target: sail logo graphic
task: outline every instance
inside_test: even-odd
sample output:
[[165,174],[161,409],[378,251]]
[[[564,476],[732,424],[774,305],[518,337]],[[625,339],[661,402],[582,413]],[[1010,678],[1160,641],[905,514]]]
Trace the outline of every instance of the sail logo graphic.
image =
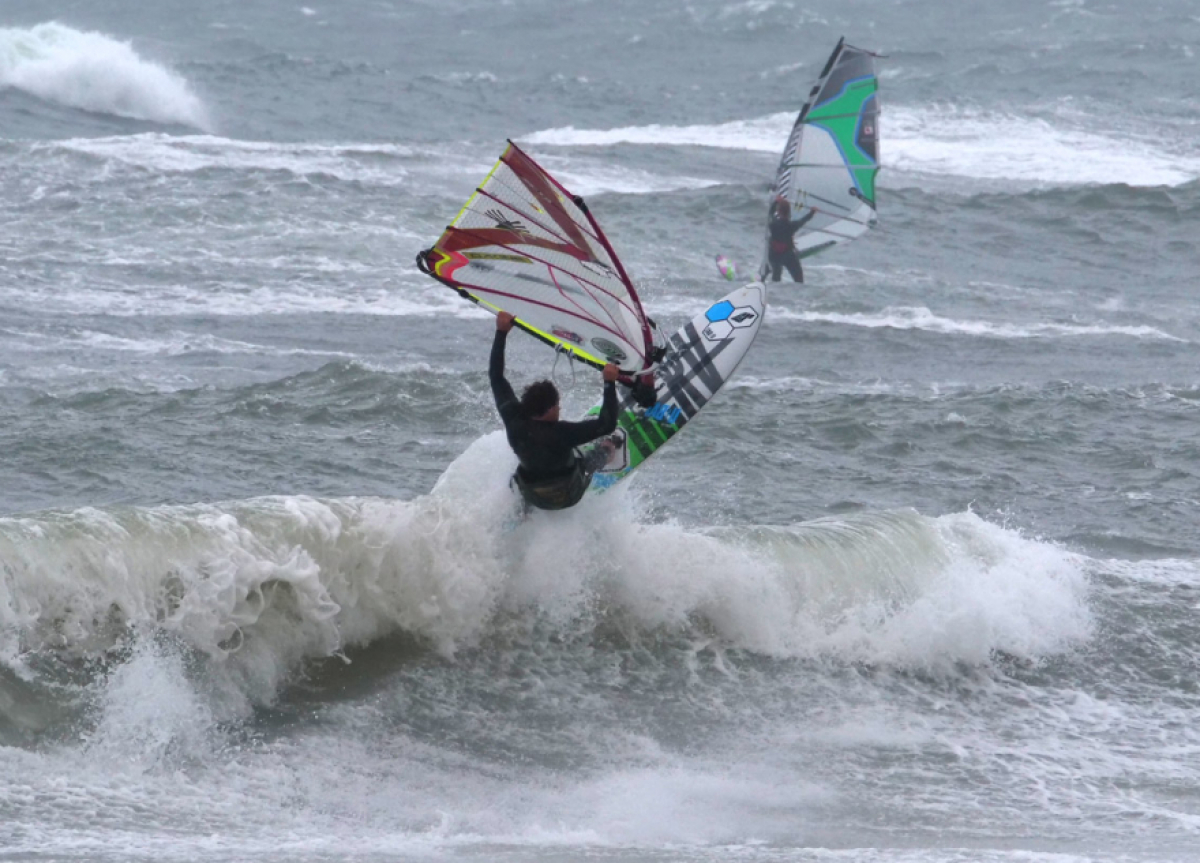
[[728,338],[734,330],[749,326],[757,319],[757,313],[750,307],[735,307],[728,300],[724,300],[710,308],[706,313],[709,323],[702,332],[707,340],[720,342]]
[[617,345],[611,341],[602,337],[596,337],[591,339],[591,345],[597,349],[607,360],[615,364],[619,365],[627,359],[627,354]]
[[556,337],[578,344],[583,344],[583,337],[574,331],[555,325],[551,327],[551,333]]
[[527,235],[530,233],[527,227],[522,224],[519,220],[513,220],[508,218],[503,211],[494,208],[485,211],[484,215],[494,220],[497,228]]
[[611,278],[617,278],[616,274],[611,267],[597,260],[594,259],[590,260],[579,260],[580,266],[598,275]]

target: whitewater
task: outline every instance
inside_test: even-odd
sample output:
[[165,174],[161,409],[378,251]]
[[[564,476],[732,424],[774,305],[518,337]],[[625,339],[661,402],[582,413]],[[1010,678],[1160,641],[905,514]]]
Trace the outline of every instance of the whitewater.
[[[1022,0],[982,9],[936,0],[890,6],[874,2],[517,3],[161,4],[11,0],[0,12],[0,815],[0,861],[282,861],[984,861],[1198,861],[1200,536],[1194,293],[1200,189],[1193,63],[1200,22],[1190,4]],[[719,254],[756,269],[770,178],[796,111],[838,37],[881,53],[880,225],[861,240],[805,261],[806,285],[770,284],[764,330],[737,376],[676,441],[625,486],[569,511],[515,519],[513,468],[485,376],[491,317],[415,271],[413,256],[438,236],[511,138],[588,201],[660,325],[670,331],[730,289],[712,263]],[[572,417],[596,402],[599,380],[527,339],[512,339],[507,365],[515,385],[552,376]]]

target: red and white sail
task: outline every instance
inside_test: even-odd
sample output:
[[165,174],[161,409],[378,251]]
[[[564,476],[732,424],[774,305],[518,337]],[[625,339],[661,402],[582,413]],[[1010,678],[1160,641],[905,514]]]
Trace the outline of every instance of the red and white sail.
[[634,288],[612,248],[581,198],[573,195],[511,141],[505,152],[438,241],[418,258],[422,270],[492,312],[507,311],[515,316],[518,326],[559,349],[597,367],[611,361],[628,374],[638,374],[653,365],[653,332]]

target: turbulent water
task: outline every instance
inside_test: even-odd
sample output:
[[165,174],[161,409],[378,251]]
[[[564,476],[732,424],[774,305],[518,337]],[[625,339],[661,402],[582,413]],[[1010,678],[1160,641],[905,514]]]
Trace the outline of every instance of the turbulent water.
[[[938,0],[508,0],[143,3],[4,0],[0,27],[0,860],[277,861],[1200,861],[1200,465],[1197,277],[1200,261],[1200,10],[1192,0],[1012,0],[984,5]],[[883,54],[879,229],[806,263],[807,285],[772,285],[764,330],[732,385],[625,488],[513,528],[512,466],[484,376],[492,320],[415,270],[412,257],[439,234],[511,137],[590,203],[659,322],[674,328],[730,288],[712,265],[717,253],[757,266],[770,179],[794,114],[840,35]],[[575,413],[598,398],[598,377],[519,337],[508,360],[515,384],[553,374]]]

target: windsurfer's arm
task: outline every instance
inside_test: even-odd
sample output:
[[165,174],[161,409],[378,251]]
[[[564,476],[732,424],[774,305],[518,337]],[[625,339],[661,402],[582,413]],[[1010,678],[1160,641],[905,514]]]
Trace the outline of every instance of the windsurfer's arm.
[[809,210],[809,211],[797,219],[788,223],[790,233],[793,237],[798,230],[809,222],[816,214],[816,210]]
[[507,422],[511,415],[515,415],[519,407],[519,402],[511,385],[504,376],[506,338],[512,327],[512,316],[502,312],[497,318],[497,328],[492,348],[489,365],[489,379],[498,410],[502,418]]
[[601,410],[595,417],[577,422],[567,422],[561,421],[555,424],[561,442],[569,446],[579,446],[611,433],[617,428],[618,406],[615,384],[619,371],[615,365],[610,364],[605,366],[604,373],[605,380]]

